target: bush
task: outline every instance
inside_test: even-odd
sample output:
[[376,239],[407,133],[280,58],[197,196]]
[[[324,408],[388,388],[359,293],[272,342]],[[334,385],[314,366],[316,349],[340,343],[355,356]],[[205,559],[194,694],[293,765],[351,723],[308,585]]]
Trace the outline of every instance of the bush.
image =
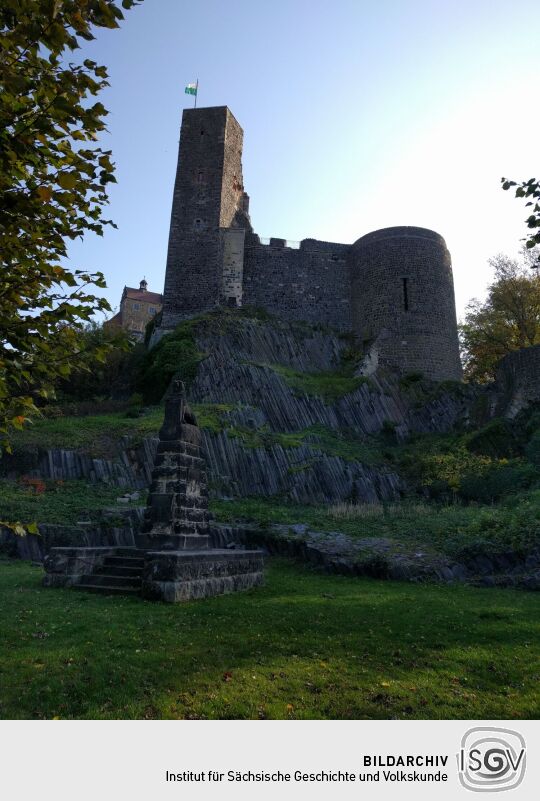
[[512,462],[492,464],[482,471],[477,473],[468,473],[464,475],[460,483],[460,495],[464,500],[485,503],[490,503],[499,499],[504,495],[532,487],[539,481],[539,474],[535,466],[521,460]]
[[[58,382],[56,389],[59,402],[87,402],[91,400],[128,397],[132,391],[133,367],[144,349],[142,345],[135,345],[123,329],[116,327],[106,327],[96,324],[90,324],[81,335],[81,348],[75,368],[68,377]],[[101,361],[95,357],[95,353],[105,346],[111,348]]]
[[204,355],[198,351],[190,322],[180,323],[174,331],[164,337],[147,353],[142,361],[137,378],[137,390],[142,393],[145,403],[155,404],[160,402],[168,387],[173,376],[177,375],[185,382],[187,390],[196,376],[198,366]]
[[527,458],[536,468],[540,469],[540,431],[537,431],[532,437],[525,449],[525,453]]
[[512,458],[519,455],[521,450],[519,442],[511,422],[500,418],[496,418],[469,437],[466,447],[471,452],[480,455],[484,455],[495,459],[508,458]]

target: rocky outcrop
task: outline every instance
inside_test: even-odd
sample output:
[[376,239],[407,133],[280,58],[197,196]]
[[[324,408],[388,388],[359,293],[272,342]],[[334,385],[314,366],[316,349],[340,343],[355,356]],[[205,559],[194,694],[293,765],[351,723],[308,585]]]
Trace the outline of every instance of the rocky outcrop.
[[540,550],[534,548],[527,554],[516,552],[462,554],[455,558],[420,544],[383,537],[352,537],[340,532],[314,531],[303,523],[291,525],[274,525],[268,528],[238,524],[213,524],[211,531],[211,540],[215,547],[226,548],[257,546],[265,549],[269,554],[296,558],[326,572],[355,576],[368,576],[381,579],[417,582],[440,582],[444,583],[465,582],[478,586],[491,587],[511,587],[540,592]]
[[135,445],[129,437],[123,437],[118,443],[111,443],[111,448],[115,453],[109,458],[97,458],[82,451],[65,448],[53,448],[47,449],[35,448],[31,450],[2,457],[2,474],[9,478],[23,474],[48,480],[85,480],[91,482],[103,482],[114,486],[138,489],[146,488],[150,481],[151,471],[157,445],[157,438],[146,438],[140,443]]
[[[394,376],[380,372],[360,380],[356,389],[330,402],[287,381],[287,370],[297,371],[296,375],[339,374],[351,340],[333,333],[298,324],[246,318],[240,315],[199,321],[194,328],[198,349],[205,355],[189,394],[194,403],[227,405],[231,408],[221,416],[221,429],[202,430],[203,448],[208,460],[209,494],[214,497],[280,496],[299,503],[330,503],[354,498],[362,502],[397,500],[404,489],[402,479],[388,466],[326,449],[312,429],[317,428],[367,441],[387,428],[397,440],[403,440],[412,432],[448,431],[467,417],[470,390],[438,387],[428,382],[423,389],[406,387]],[[100,481],[121,487],[142,488],[149,485],[158,442],[157,437],[148,437],[138,444],[125,437],[112,447],[111,458],[98,458],[70,449],[51,449],[24,455],[24,473],[49,479]],[[16,473],[16,460],[6,461],[4,471]],[[297,442],[287,442],[281,434],[298,433]]]
[[397,438],[404,438],[413,432],[437,432],[448,431],[468,415],[468,390],[457,391],[441,390],[423,403],[416,398],[412,399],[402,390],[398,377],[382,373],[369,377],[354,391],[329,404],[322,398],[291,387],[284,376],[271,365],[281,365],[305,373],[337,371],[348,342],[337,334],[307,331],[292,324],[264,322],[240,319],[218,336],[207,333],[197,337],[198,348],[208,354],[201,364],[189,394],[193,402],[240,404],[259,410],[259,425],[267,425],[274,431],[286,432],[302,430],[318,424],[334,430],[351,429],[366,436],[377,434],[388,423],[394,424]]
[[243,497],[251,495],[273,496],[281,495],[299,503],[329,503],[354,497],[363,503],[397,499],[404,488],[403,482],[396,473],[384,467],[375,467],[329,455],[314,445],[304,445],[300,447],[286,447],[276,444],[266,447],[246,447],[240,438],[231,436],[226,432],[205,436],[205,447],[211,483],[211,494],[215,497]]

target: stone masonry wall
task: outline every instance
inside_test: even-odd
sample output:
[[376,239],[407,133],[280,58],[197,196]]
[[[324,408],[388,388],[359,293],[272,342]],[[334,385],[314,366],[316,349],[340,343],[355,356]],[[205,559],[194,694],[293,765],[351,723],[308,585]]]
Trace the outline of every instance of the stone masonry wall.
[[507,354],[499,363],[496,372],[496,414],[513,417],[530,403],[538,403],[540,399],[540,344]]
[[461,379],[451,260],[444,240],[436,232],[414,227],[395,227],[372,232],[351,245],[304,239],[299,248],[289,247],[284,239],[273,238],[265,245],[252,230],[242,172],[243,130],[226,106],[184,110],[172,210],[161,328],[154,333],[153,343],[180,321],[219,306],[257,306],[286,321],[301,321],[342,331],[355,331],[364,346],[372,372],[379,365],[404,373],[417,371],[434,380]]
[[221,229],[222,259],[223,268],[221,294],[223,305],[242,307],[243,291],[244,240],[246,229],[238,228]]
[[256,235],[247,234],[245,244],[243,304],[260,307],[288,321],[304,321],[314,324],[321,324],[343,331],[350,330],[350,281],[347,257],[349,246],[337,243],[330,243],[309,239],[303,240],[298,249],[285,246],[285,240],[271,239],[269,245],[262,245]]
[[373,232],[358,240],[351,248],[350,254],[352,281],[353,328],[364,344],[365,350],[374,349],[373,358],[380,364],[402,373],[419,371],[432,380],[461,379],[461,373],[451,261],[444,239],[434,231],[413,227],[394,227]]
[[213,308],[220,300],[222,285],[221,269],[222,249],[220,229],[231,225],[243,197],[241,164],[242,130],[226,106],[204,109],[187,109],[183,112],[178,164],[173,199],[164,292],[163,327],[170,328],[186,317]]

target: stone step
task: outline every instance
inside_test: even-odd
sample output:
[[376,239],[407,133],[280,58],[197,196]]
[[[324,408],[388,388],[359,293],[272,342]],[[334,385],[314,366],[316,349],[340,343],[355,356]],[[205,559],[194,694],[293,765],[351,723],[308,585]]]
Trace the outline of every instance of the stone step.
[[140,558],[136,548],[133,546],[114,546],[114,556],[129,557]]
[[84,575],[82,578],[83,584],[88,585],[88,584],[95,585],[113,587],[128,587],[140,588],[141,582],[141,576],[126,576],[114,574],[100,574],[95,573]]
[[87,582],[85,582],[73,586],[72,588],[94,593],[110,595],[114,594],[131,595],[140,595],[140,587],[110,586]]
[[141,577],[142,566],[126,566],[115,564],[111,565],[105,564],[95,569],[94,574],[99,575],[113,575],[122,576]]
[[110,568],[125,567],[135,568],[141,570],[144,565],[144,557],[135,557],[109,556],[104,559],[103,565]]

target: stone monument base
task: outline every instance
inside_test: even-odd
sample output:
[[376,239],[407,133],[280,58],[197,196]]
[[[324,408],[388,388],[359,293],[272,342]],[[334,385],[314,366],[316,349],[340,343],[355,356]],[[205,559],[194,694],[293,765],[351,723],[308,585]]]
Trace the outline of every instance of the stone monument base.
[[209,597],[249,589],[263,583],[264,553],[258,550],[226,550],[218,549],[153,551],[127,547],[96,547],[90,548],[58,547],[52,548],[44,563],[46,573],[43,582],[46,587],[72,587],[96,593],[137,595],[146,599],[176,602]]
[[151,551],[147,553],[142,579],[141,593],[144,598],[174,602],[202,598],[249,589],[263,583],[263,552],[256,550],[251,551],[210,549],[205,551]]

